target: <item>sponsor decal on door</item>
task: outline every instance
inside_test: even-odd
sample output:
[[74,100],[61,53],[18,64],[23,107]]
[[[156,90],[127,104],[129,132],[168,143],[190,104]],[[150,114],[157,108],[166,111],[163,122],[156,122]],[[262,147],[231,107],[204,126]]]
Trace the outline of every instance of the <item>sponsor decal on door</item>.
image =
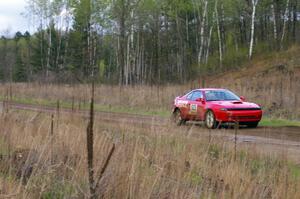
[[190,114],[197,114],[197,104],[191,104],[190,107]]

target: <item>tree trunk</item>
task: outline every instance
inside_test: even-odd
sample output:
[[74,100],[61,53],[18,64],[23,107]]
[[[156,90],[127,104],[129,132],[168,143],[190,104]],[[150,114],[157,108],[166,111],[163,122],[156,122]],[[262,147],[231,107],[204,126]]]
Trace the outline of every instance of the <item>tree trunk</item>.
[[209,1],[205,0],[204,4],[203,13],[201,25],[200,36],[200,46],[198,54],[198,65],[200,66],[202,61],[202,57],[204,45],[204,33],[205,23],[207,12],[207,8],[208,2]]
[[250,39],[249,54],[249,59],[253,58],[252,57],[253,51],[254,37],[255,27],[255,23],[256,7],[257,5],[259,0],[252,0],[252,11],[251,26],[251,35]]
[[219,21],[219,24],[221,36],[220,39],[221,37],[222,47],[222,54],[223,52],[223,55],[226,50],[226,39],[225,24],[225,12],[224,5],[223,1],[219,1],[221,2],[221,21]]
[[57,71],[56,72],[60,71],[59,70],[59,64],[60,56],[62,55],[60,55],[62,43],[62,27],[60,26],[58,37],[59,41],[59,43],[56,50],[57,51],[56,56],[55,66],[56,65],[55,67]]
[[46,69],[46,77],[47,79],[49,75],[50,63],[51,50],[52,44],[52,28],[50,23],[49,27],[48,40],[47,58]]
[[218,41],[219,51],[219,55],[220,67],[222,67],[223,61],[223,53],[222,42],[220,28],[219,20],[218,9],[218,1],[216,1],[215,10],[215,15],[217,26]]
[[286,5],[283,21],[283,26],[281,38],[280,45],[281,50],[283,47],[283,43],[285,35],[286,23],[288,19],[286,18],[288,18],[289,8],[289,0],[286,1]]
[[294,2],[293,9],[293,28],[292,32],[294,43],[296,40],[296,31],[297,17],[298,12],[297,9],[297,2],[299,1],[295,0]]
[[121,4],[122,8],[121,8],[120,25],[120,37],[119,42],[120,44],[119,53],[120,51],[119,56],[120,54],[119,68],[120,72],[119,83],[121,86],[124,82],[124,77],[123,79],[125,64],[125,59],[124,61],[125,55],[125,36],[125,4],[124,0],[121,0]]
[[215,25],[212,24],[210,28],[209,35],[208,39],[206,52],[205,61],[206,65],[208,63],[208,59],[210,50],[211,36],[212,36],[213,26]]
[[272,12],[273,24],[273,32],[275,43],[277,40],[277,27],[276,18],[274,5],[272,2],[271,7]]

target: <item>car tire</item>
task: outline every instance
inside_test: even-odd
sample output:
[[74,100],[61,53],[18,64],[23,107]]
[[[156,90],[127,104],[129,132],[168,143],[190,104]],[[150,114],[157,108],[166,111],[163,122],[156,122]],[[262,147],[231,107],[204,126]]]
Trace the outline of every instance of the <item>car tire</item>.
[[176,109],[173,114],[172,117],[173,122],[178,126],[179,126],[183,125],[187,122],[182,118],[181,113],[179,109]]
[[256,128],[257,127],[259,122],[249,122],[248,124],[247,122],[247,127],[250,128]]
[[205,115],[205,126],[209,129],[216,129],[218,126],[218,122],[216,120],[215,115],[212,110],[208,110]]

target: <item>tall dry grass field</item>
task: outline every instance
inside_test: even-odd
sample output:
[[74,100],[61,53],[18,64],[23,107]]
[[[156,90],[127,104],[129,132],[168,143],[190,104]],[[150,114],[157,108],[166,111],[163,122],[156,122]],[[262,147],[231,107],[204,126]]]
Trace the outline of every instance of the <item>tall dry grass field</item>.
[[[300,119],[300,68],[291,69],[280,65],[268,68],[260,72],[251,72],[254,74],[246,75],[242,72],[226,74],[219,77],[209,77],[203,80],[194,81],[184,85],[145,86],[121,86],[97,85],[95,89],[95,103],[103,107],[107,110],[132,109],[140,113],[164,112],[169,113],[172,106],[173,101],[176,96],[182,95],[192,89],[204,87],[216,87],[227,88],[237,93],[238,95],[245,96],[247,100],[261,104],[265,115],[290,119]],[[17,100],[30,101],[36,103],[45,101],[52,101],[53,104],[57,101],[71,103],[77,107],[88,107],[90,86],[81,84],[73,85],[39,84],[35,83],[25,84],[2,84],[0,87],[0,96],[7,99],[12,98]]]
[[[174,97],[184,93],[189,89],[189,85],[177,86],[179,85],[173,86],[126,86],[118,87],[120,86],[96,85],[95,88],[95,103],[108,106],[129,107],[148,109],[160,109],[167,110],[172,104]],[[74,98],[77,103],[88,103],[90,96],[90,85],[79,84],[77,85],[67,85],[45,84],[26,84],[20,83],[18,84],[2,84],[0,87],[0,92],[1,96],[9,98],[11,94],[15,98],[27,98],[37,100],[43,100],[43,99],[55,101],[58,100],[71,102]]]
[[[111,145],[115,143],[116,149],[100,182],[97,192],[98,197],[109,198],[300,198],[300,192],[299,188],[300,180],[295,165],[284,158],[260,153],[254,146],[243,147],[239,145],[236,154],[232,143],[216,137],[211,138],[205,129],[194,126],[176,128],[172,125],[157,126],[146,124],[133,125],[127,121],[118,123],[108,122],[101,122],[101,118],[96,117],[94,132],[94,150],[95,156],[94,163],[95,173],[99,172],[103,165]],[[53,141],[50,135],[51,125],[51,115],[47,113],[17,111],[9,110],[8,113],[3,112],[0,118],[0,198],[87,198],[89,194],[86,151],[86,137],[87,118],[76,114],[68,113],[62,113],[54,116]]]

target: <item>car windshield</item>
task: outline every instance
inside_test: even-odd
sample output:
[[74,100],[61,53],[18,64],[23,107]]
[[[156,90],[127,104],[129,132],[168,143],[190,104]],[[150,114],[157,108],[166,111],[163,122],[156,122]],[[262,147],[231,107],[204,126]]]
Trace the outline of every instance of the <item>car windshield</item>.
[[206,102],[207,101],[227,101],[240,100],[240,98],[233,93],[227,90],[208,90],[210,91],[205,91]]

